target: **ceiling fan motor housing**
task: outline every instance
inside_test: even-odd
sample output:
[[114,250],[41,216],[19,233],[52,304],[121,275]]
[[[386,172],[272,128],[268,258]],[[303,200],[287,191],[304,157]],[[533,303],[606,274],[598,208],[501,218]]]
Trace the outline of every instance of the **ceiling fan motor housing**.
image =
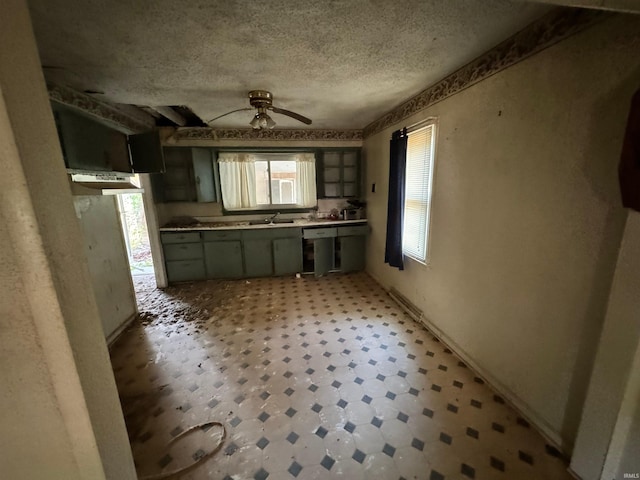
[[268,108],[272,106],[273,97],[271,93],[267,91],[263,90],[253,90],[249,92],[249,98],[251,106],[258,108]]

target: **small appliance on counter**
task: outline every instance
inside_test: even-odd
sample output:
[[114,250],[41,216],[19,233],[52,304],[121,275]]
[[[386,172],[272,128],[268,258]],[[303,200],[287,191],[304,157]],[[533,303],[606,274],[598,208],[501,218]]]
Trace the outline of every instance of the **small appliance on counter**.
[[342,218],[345,220],[357,220],[366,218],[365,209],[366,203],[359,200],[348,200],[349,207],[342,209]]
[[360,219],[359,214],[359,210],[361,209],[352,208],[342,209],[342,218],[345,220],[356,220]]

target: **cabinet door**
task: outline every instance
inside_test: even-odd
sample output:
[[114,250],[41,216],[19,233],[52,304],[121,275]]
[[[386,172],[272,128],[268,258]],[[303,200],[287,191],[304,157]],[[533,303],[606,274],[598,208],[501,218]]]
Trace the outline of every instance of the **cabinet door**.
[[245,271],[245,275],[249,277],[254,277],[269,276],[273,274],[273,261],[271,239],[252,239],[250,240],[244,240],[243,245],[244,249]]
[[212,159],[211,150],[206,148],[192,148],[192,156],[196,193],[198,202],[217,202],[217,195],[214,179],[213,163]]
[[191,260],[166,261],[167,275],[169,283],[198,280],[203,280],[205,277],[205,266],[202,259],[193,259]]
[[335,240],[334,236],[329,238],[319,238],[314,240],[314,272],[315,276],[322,276],[334,268],[334,246]]
[[91,171],[110,171],[131,172],[131,167],[129,163],[129,153],[127,145],[127,136],[87,117],[72,111],[54,106],[55,118],[65,162],[67,168],[72,169]]
[[358,152],[354,151],[345,151],[343,154],[343,174],[342,178],[343,182],[343,188],[342,193],[344,197],[353,197],[358,196],[359,192],[360,177],[359,168],[359,161]]
[[318,194],[320,198],[331,198],[354,197],[359,196],[360,175],[360,166],[359,151],[354,149],[345,149],[343,150],[325,150],[319,155],[318,170],[317,174],[318,182]]
[[364,270],[366,258],[365,254],[366,236],[346,236],[339,238],[340,245],[341,265],[341,270],[345,272]]
[[165,244],[163,248],[165,260],[170,261],[197,259],[202,259],[203,255],[202,250],[202,243],[177,243],[173,244]]
[[274,269],[276,275],[284,275],[302,272],[302,240],[299,238],[283,238],[273,240],[273,249]]
[[207,278],[239,278],[243,276],[243,266],[241,240],[232,240],[230,241],[216,241],[204,243],[204,249]]
[[197,196],[195,187],[191,149],[180,147],[164,147],[164,154],[166,171],[162,176],[163,197],[165,202],[192,202],[197,200]]
[[321,191],[323,196],[329,198],[337,198],[342,196],[341,182],[342,176],[342,156],[340,151],[324,151],[322,157],[322,174],[321,176],[323,183]]
[[154,130],[142,134],[130,135],[128,139],[131,162],[133,167],[133,171],[137,173],[157,173],[165,171],[165,164],[158,130]]

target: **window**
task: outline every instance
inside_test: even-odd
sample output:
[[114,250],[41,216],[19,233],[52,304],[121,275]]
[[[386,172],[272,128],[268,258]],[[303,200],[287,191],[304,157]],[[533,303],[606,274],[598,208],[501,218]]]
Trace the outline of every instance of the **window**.
[[407,146],[403,237],[402,248],[404,254],[426,264],[430,217],[431,194],[433,177],[435,125],[431,124],[408,133]]
[[255,210],[276,209],[284,207],[293,208],[310,208],[316,205],[316,185],[315,158],[312,153],[257,153],[223,152],[218,157],[223,204],[227,210]]

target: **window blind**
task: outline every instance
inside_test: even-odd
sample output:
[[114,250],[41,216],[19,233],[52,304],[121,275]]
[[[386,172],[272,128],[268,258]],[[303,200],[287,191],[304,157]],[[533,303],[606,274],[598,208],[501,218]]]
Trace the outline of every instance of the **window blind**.
[[432,183],[433,172],[434,132],[435,125],[432,124],[408,133],[406,172],[403,234],[403,253],[421,262],[426,261]]

